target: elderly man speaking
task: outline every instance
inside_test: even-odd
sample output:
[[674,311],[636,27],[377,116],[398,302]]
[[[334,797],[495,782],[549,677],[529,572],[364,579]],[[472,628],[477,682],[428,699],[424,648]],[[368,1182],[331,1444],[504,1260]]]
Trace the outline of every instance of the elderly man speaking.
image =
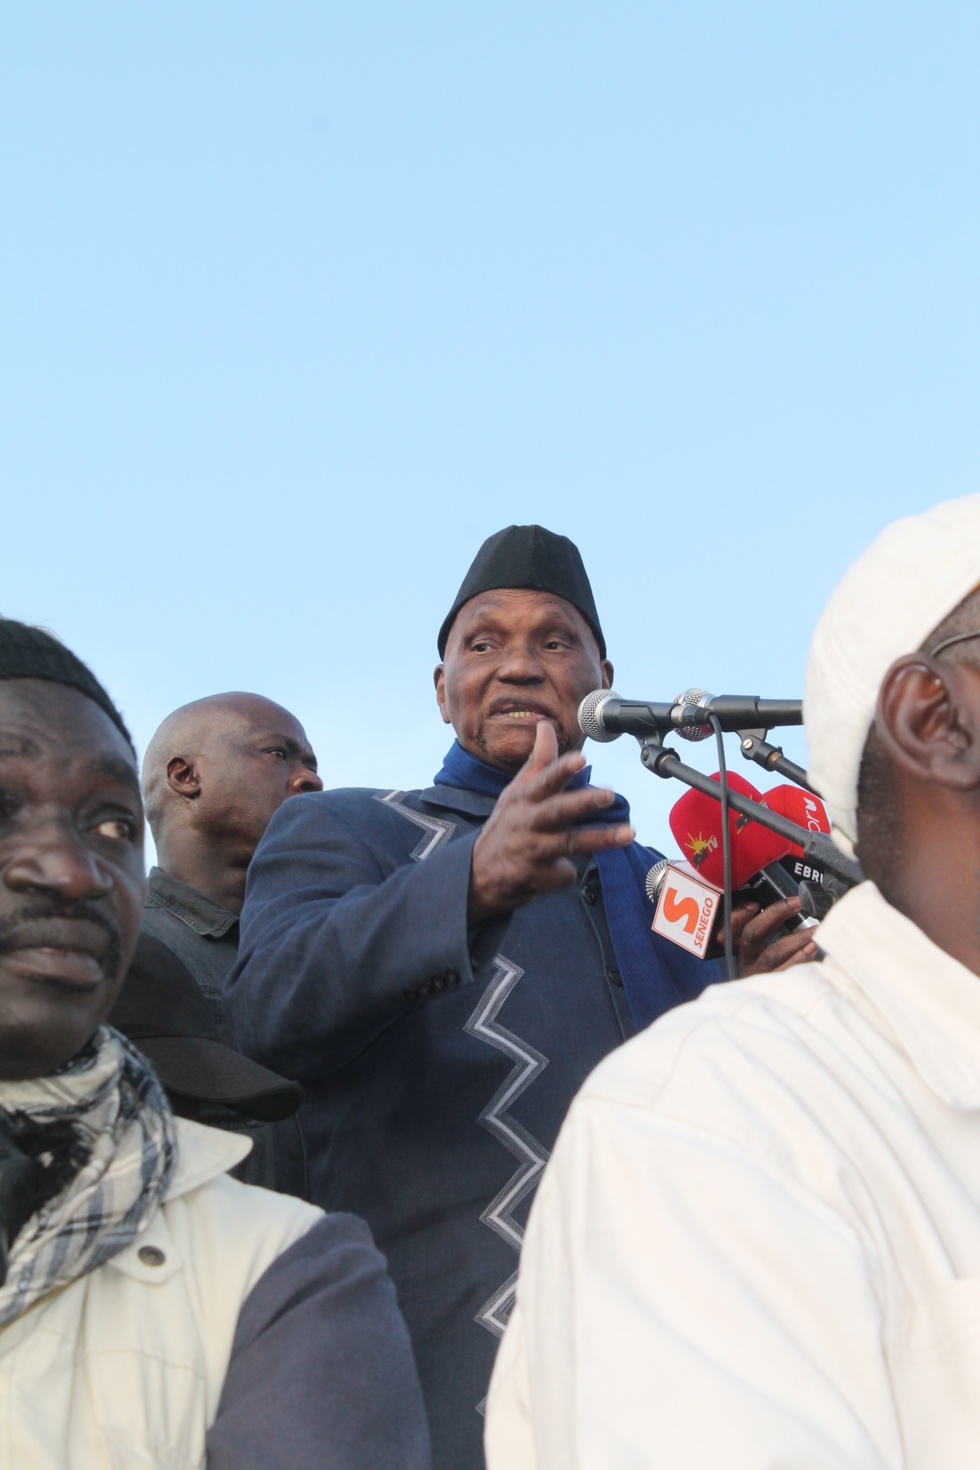
[[[512,527],[490,538],[480,550],[440,630],[436,693],[442,716],[458,736],[432,786],[422,791],[356,790],[294,796],[274,817],[249,870],[238,969],[226,994],[229,1014],[247,1053],[304,1084],[308,1100],[301,1114],[309,1150],[314,1199],[363,1214],[388,1258],[419,1362],[439,1470],[475,1470],[482,1465],[482,1407],[498,1338],[508,1318],[527,1208],[572,1095],[596,1062],[655,1015],[696,995],[719,972],[653,936],[643,879],[656,856],[634,843],[626,801],[588,783],[576,714],[583,695],[613,678],[592,593],[577,547],[540,526]],[[806,936],[776,942],[765,961],[775,966],[806,945]],[[756,942],[788,913],[778,906],[754,921]]]
[[489,1470],[777,1470],[972,1470],[980,1461],[980,551],[980,495],[890,525],[844,578],[819,621],[809,658],[805,704],[811,775],[827,801],[839,842],[856,848],[868,880],[842,899],[820,928],[820,960],[778,978],[716,988],[661,1021],[597,1069],[572,1106],[529,1223],[516,1307],[496,1365],[487,1428]]

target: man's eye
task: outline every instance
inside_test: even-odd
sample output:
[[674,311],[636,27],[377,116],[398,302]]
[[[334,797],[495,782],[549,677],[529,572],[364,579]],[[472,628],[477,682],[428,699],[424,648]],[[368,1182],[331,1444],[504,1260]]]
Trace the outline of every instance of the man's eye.
[[265,752],[276,756],[283,761],[288,761],[288,754],[284,748],[276,747],[274,748],[268,748]]
[[472,651],[481,652],[488,650],[490,647],[490,640],[478,640],[471,644]]
[[122,818],[110,818],[98,823],[93,829],[98,836],[115,841],[124,841],[131,840],[135,834],[135,826],[132,821]]

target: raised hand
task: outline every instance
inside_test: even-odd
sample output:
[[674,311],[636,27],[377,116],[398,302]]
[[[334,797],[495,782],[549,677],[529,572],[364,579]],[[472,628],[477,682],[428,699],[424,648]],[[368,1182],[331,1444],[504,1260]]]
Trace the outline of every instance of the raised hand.
[[537,722],[534,747],[527,761],[502,794],[473,847],[468,908],[470,925],[522,906],[538,895],[572,885],[577,874],[571,856],[630,844],[635,834],[629,825],[586,827],[577,824],[599,818],[616,798],[609,788],[588,787],[567,792],[566,785],[586,763],[580,752],[570,752],[559,758],[556,734],[549,720]]

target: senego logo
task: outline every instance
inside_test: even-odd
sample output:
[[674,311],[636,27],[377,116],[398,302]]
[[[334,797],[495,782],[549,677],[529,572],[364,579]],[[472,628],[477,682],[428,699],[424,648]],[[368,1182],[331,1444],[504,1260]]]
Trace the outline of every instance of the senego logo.
[[677,944],[689,952],[703,958],[709,945],[719,905],[720,891],[700,878],[688,863],[681,861],[667,866],[660,892],[652,928],[657,933]]

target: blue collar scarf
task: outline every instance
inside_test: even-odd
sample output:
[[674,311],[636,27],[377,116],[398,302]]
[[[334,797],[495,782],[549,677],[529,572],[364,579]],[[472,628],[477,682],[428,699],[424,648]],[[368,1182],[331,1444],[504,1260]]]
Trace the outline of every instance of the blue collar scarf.
[[[652,933],[654,907],[646,894],[645,877],[659,855],[635,842],[629,846],[595,853],[605,911],[619,972],[635,1025],[641,1030],[666,1010],[697,995],[706,984],[718,978],[717,967],[690,956]],[[513,778],[511,773],[499,770],[469,753],[455,740],[434,783],[477,792],[497,799]],[[618,793],[612,806],[593,816],[589,825],[629,823],[630,804]],[[590,785],[591,767],[586,767],[571,779],[566,790]]]

